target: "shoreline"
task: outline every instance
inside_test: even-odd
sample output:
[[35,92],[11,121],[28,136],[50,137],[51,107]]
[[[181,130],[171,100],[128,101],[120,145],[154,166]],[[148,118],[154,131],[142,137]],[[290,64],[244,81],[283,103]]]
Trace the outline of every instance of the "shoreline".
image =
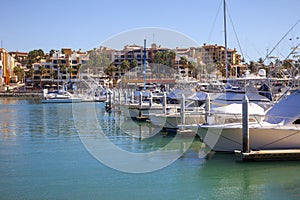
[[40,99],[42,96],[41,92],[0,92],[0,98],[5,98],[9,97],[10,99],[10,97],[17,98],[29,98]]

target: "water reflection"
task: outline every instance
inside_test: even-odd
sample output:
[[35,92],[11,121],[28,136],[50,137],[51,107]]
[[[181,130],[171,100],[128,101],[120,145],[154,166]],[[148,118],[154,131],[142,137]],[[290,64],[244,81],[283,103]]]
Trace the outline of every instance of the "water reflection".
[[[188,149],[184,144],[186,138],[182,137],[173,148],[179,147],[179,151],[185,151],[177,161],[163,169],[152,173],[135,175],[117,172],[98,163],[85,150],[80,141],[76,132],[71,106],[64,104],[42,104],[30,101],[24,101],[13,103],[7,100],[5,105],[0,103],[0,180],[2,199],[17,199],[21,197],[25,199],[55,199],[63,197],[74,199],[86,198],[86,194],[81,191],[89,191],[91,195],[101,198],[105,194],[107,199],[119,199],[124,198],[141,199],[146,196],[154,199],[164,197],[171,199],[300,199],[300,178],[299,174],[300,162],[249,162],[243,163],[237,162],[232,154],[221,154],[217,153],[207,159],[202,158],[205,153],[202,144],[197,138]],[[171,142],[173,137],[166,136],[161,132],[156,133],[155,127],[150,127],[148,123],[130,122],[118,113],[106,114],[102,103],[94,104],[98,121],[110,141],[127,151],[140,153],[154,151]],[[99,141],[93,123],[82,123],[83,127],[88,124],[86,136]],[[115,159],[120,159],[107,149],[106,154]],[[156,159],[166,159],[169,153]],[[80,104],[84,111],[87,104]],[[123,164],[130,164],[130,160],[125,160]],[[96,148],[106,148],[100,145]],[[142,167],[145,167],[145,163],[141,163]]]
[[[300,163],[295,161],[279,162],[237,162],[232,154],[216,153],[207,161],[199,171],[198,177],[209,181],[198,185],[200,193],[211,199],[225,199],[234,196],[238,199],[275,199],[284,199],[284,197],[293,196],[299,198],[300,192],[300,177],[294,172],[300,170]],[[214,188],[207,189],[210,183],[214,184]]]
[[76,134],[76,131],[74,127],[72,112],[72,105],[54,104],[42,104],[38,101],[30,100],[1,99],[0,110],[1,115],[0,116],[0,129],[1,137],[5,139],[12,137],[26,135],[30,135],[31,138],[39,137],[47,139],[47,138],[59,135],[60,134]]

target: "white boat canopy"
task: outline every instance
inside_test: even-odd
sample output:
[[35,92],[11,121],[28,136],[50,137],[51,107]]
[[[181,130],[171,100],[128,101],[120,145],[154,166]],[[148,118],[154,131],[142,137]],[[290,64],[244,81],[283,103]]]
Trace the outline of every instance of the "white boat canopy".
[[266,113],[266,117],[265,121],[274,124],[282,124],[284,125],[291,124],[295,121],[300,117],[300,103],[299,105],[300,99],[300,92],[298,91],[297,91],[293,93],[284,98],[272,106]]
[[[240,115],[242,115],[242,104],[233,103],[225,106],[217,107],[213,107],[212,109],[212,113],[223,114]],[[258,105],[254,103],[249,103],[248,111],[249,115],[255,115],[264,116],[265,114],[265,112],[263,108]]]

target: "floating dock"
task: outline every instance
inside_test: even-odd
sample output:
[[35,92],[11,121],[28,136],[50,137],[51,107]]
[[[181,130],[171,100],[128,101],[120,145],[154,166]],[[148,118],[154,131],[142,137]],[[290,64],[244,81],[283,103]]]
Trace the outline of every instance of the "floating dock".
[[300,160],[300,149],[286,149],[282,150],[259,150],[253,151],[247,152],[249,153],[239,151],[235,151],[235,155],[236,155],[238,160],[243,161],[283,161]]

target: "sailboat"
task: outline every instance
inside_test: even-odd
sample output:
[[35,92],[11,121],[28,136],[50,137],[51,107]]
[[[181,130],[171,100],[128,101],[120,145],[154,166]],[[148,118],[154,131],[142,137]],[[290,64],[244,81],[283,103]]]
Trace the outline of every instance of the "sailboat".
[[[286,149],[300,149],[300,108],[299,104],[300,98],[300,92],[298,87],[297,90],[293,91],[288,95],[284,97],[269,108],[268,108],[260,114],[255,113],[253,108],[249,108],[250,112],[254,112],[251,116],[252,118],[248,125],[249,129],[249,142],[251,150],[263,150]],[[207,122],[204,124],[196,126],[197,128],[197,133],[206,145],[215,151],[229,152],[233,152],[236,150],[242,150],[242,133],[243,125],[241,122],[233,123],[211,123]],[[237,109],[228,109],[228,110],[237,112]],[[241,110],[236,114],[240,113],[240,117],[242,115]],[[224,8],[225,6],[225,0],[224,1]],[[225,7],[224,9],[224,15],[225,13]]]

